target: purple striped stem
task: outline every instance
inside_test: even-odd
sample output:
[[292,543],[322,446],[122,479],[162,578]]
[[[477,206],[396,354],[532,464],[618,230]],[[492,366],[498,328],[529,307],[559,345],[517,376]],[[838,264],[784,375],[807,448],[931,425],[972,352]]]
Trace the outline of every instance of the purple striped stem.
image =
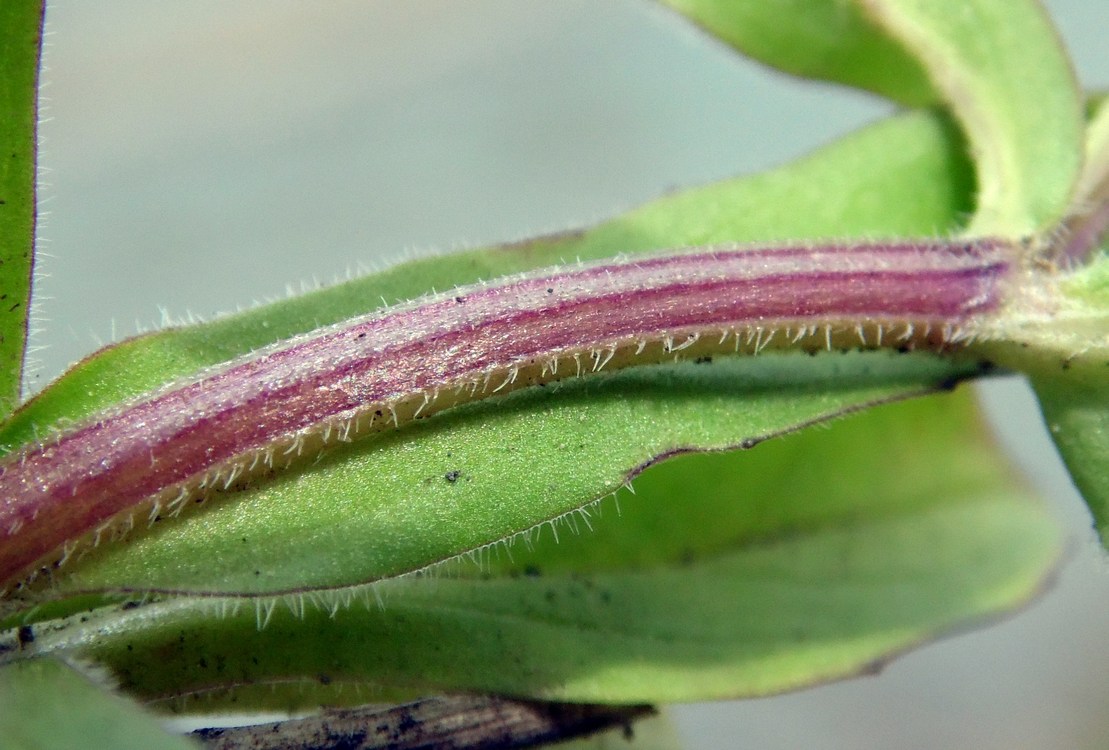
[[300,336],[211,369],[189,382],[176,384],[11,455],[0,466],[0,587],[20,589],[107,538],[181,512],[184,507],[342,443],[385,429],[393,429],[451,407],[531,385],[616,368],[724,353],[756,354],[766,349],[888,348],[947,350],[982,332],[982,323],[1000,308],[1016,271],[1014,243],[986,239],[969,242],[939,241],[774,247],[715,247],[547,270],[432,296]]

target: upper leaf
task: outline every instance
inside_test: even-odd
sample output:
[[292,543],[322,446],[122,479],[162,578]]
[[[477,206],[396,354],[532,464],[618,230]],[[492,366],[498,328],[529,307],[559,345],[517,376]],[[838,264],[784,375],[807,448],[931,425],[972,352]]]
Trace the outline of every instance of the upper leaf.
[[721,0],[663,0],[715,35],[749,55],[789,72],[832,80],[872,90],[900,102],[918,106],[942,99],[966,128],[978,172],[979,188],[977,212],[970,229],[971,234],[1021,236],[1051,228],[1066,212],[1081,162],[1081,100],[1066,54],[1041,7],[1033,0],[856,0],[773,0],[769,2],[725,2]]
[[679,11],[708,32],[753,58],[793,74],[837,82],[873,91],[903,104],[919,106],[933,103],[937,97],[922,66],[868,19],[856,4],[839,0],[661,0],[665,4]]
[[966,131],[976,166],[979,184],[976,214],[968,230],[970,234],[1025,236],[1052,228],[1067,212],[1082,161],[1082,103],[1067,55],[1042,8],[1032,0],[959,0],[945,3],[932,0],[859,0],[870,14],[922,62],[932,81]]

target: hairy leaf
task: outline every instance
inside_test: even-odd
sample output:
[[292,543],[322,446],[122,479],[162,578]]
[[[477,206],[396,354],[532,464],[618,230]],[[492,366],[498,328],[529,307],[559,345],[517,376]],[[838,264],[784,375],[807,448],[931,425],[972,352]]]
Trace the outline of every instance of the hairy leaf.
[[873,125],[785,168],[681,191],[657,200],[590,229],[549,236],[523,242],[412,261],[346,283],[203,324],[140,336],[109,347],[82,361],[0,425],[0,445],[9,449],[33,440],[54,425],[72,423],[119,402],[254,349],[326,325],[431,291],[578,259],[589,260],[687,245],[784,240],[813,237],[936,235],[946,233],[972,206],[973,175],[958,133],[943,117],[930,113],[910,113]]
[[19,401],[26,343],[34,246],[35,220],[35,181],[38,71],[43,2],[25,1],[0,4],[0,112],[4,113],[0,120],[0,416],[6,416]]
[[[538,393],[433,419],[424,426],[335,453],[306,472],[292,474],[216,502],[191,518],[173,519],[123,545],[102,545],[95,553],[63,569],[55,596],[90,590],[161,590],[258,593],[348,585],[408,571],[492,542],[610,493],[638,466],[674,449],[719,448],[776,432],[862,404],[914,392],[967,372],[966,364],[882,357],[725,362],[635,374]],[[672,244],[700,244],[760,237],[926,233],[951,224],[967,202],[968,178],[950,129],[929,115],[905,115],[870,128],[788,168],[675,194],[587,231],[401,266],[387,273],[204,326],[165,332],[128,342],[94,356],[21,411],[7,426],[11,443],[59,415],[77,419],[114,394],[117,398],[228,354],[307,327],[365,311],[384,292],[409,296],[449,282],[439,274],[454,272],[457,279],[541,265],[566,257],[592,258]],[[443,478],[456,471],[469,475],[453,483]],[[367,553],[364,539],[376,540]]]
[[692,457],[656,467],[637,480],[638,494],[609,502],[574,534],[568,521],[558,526],[559,544],[545,528],[532,543],[491,555],[485,570],[467,565],[429,577],[409,578],[323,597],[289,597],[271,603],[178,599],[53,624],[40,631],[35,648],[90,658],[108,665],[125,689],[147,699],[170,701],[189,694],[209,700],[184,704],[190,710],[216,710],[230,703],[292,708],[304,701],[357,702],[383,685],[406,690],[479,690],[573,701],[674,701],[773,693],[872,669],[884,658],[1027,600],[1041,588],[1061,552],[1061,533],[1044,508],[1025,499],[985,438],[964,393],[874,409],[842,422],[832,431],[806,431],[749,452]]

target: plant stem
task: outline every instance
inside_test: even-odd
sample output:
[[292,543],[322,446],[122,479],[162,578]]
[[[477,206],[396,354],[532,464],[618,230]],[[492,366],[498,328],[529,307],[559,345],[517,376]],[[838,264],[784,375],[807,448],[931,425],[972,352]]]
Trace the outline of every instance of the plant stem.
[[450,407],[524,387],[616,368],[688,358],[779,349],[877,348],[951,350],[982,334],[1010,296],[1023,248],[1018,243],[986,239],[969,242],[929,240],[757,248],[712,247],[591,265],[571,266],[459,289],[325,328],[238,359],[14,453],[0,465],[0,532],[8,536],[0,549],[0,585],[22,586],[104,540],[127,533],[138,518],[150,525],[187,507],[299,461],[317,457],[323,449],[381,430],[397,428]]

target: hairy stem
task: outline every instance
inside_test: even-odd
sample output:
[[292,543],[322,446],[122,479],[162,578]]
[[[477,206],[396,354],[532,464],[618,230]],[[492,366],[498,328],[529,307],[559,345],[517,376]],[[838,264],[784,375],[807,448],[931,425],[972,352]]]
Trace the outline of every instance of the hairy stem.
[[986,239],[971,242],[937,241],[842,244],[764,248],[712,247],[591,265],[565,267],[459,289],[325,328],[230,362],[12,454],[0,468],[0,586],[20,588],[37,577],[41,581],[67,560],[139,523],[152,524],[212,495],[317,456],[324,449],[385,429],[393,429],[451,407],[527,386],[609,369],[725,353],[757,354],[766,349],[888,348],[947,350],[988,331],[988,323],[1010,296],[1022,246],[1007,241]]

